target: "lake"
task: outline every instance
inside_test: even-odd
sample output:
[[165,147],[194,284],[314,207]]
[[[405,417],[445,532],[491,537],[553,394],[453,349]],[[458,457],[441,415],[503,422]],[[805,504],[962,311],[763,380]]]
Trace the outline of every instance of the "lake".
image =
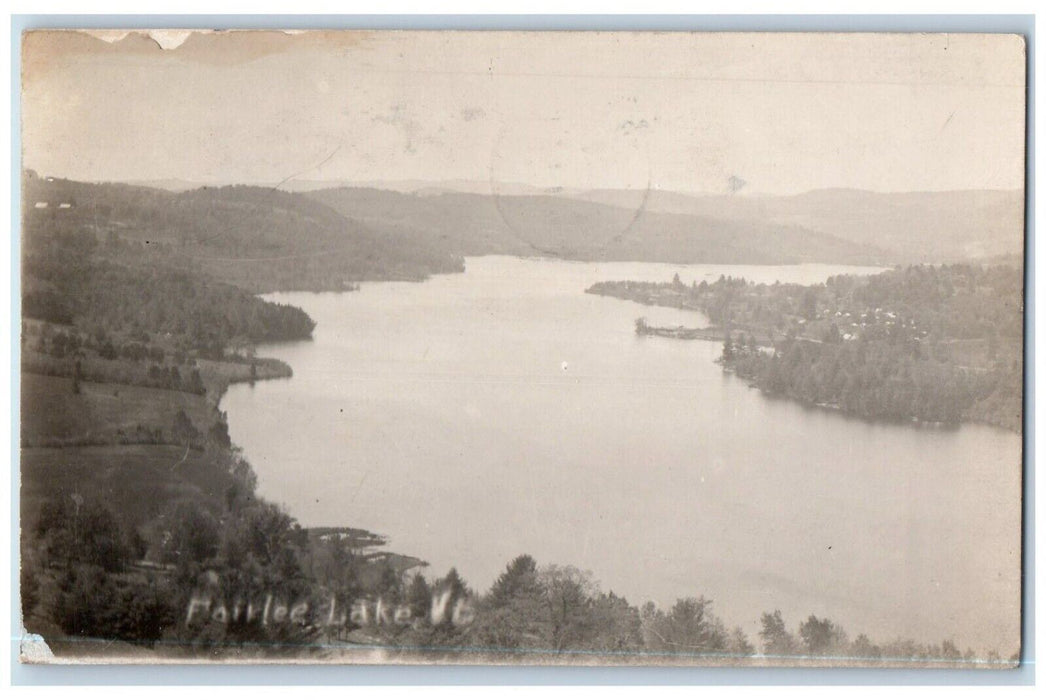
[[492,256],[467,259],[465,274],[438,276],[422,283],[365,283],[357,293],[275,293],[265,298],[302,307],[318,322],[312,341],[263,346],[257,352],[289,362],[294,378],[232,386],[223,399],[232,438],[258,472],[260,495],[284,505],[304,525],[354,525],[389,536],[389,548],[430,561],[427,576],[440,576],[455,565],[471,586],[484,591],[515,555],[528,552],[540,563],[574,564],[635,605],[650,600],[669,607],[677,597],[705,595],[728,625],[742,625],[756,645],[760,613],[780,609],[791,629],[810,614],[831,617],[848,631],[883,642],[902,636],[930,643],[949,638],[982,652],[995,647],[1005,658],[1017,650],[1019,635],[1020,479],[1021,439],[1015,434],[977,424],[947,429],[869,422],[763,395],[716,365],[721,343],[635,336],[634,320],[643,315],[654,325],[705,325],[702,314],[583,294],[584,288],[600,280],[713,281],[722,273],[762,282],[817,283],[834,274],[862,269],[823,265],[745,266],[569,262]]

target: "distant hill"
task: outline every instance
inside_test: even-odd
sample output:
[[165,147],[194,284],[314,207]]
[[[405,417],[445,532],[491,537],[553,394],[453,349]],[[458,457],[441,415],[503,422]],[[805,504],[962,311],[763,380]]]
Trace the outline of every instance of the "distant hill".
[[[198,187],[177,192],[187,182],[165,181],[166,189],[125,184],[93,184],[28,175],[24,178],[25,231],[92,231],[100,241],[110,236],[136,242],[173,264],[203,271],[252,291],[348,288],[362,280],[421,279],[430,274],[462,270],[462,256],[492,254],[552,256],[580,260],[628,260],[682,263],[786,264],[806,262],[891,265],[895,263],[1017,259],[1023,252],[1023,200],[1019,192],[956,192],[889,194],[849,190],[821,190],[793,196],[692,195],[668,192],[546,190],[517,185],[481,183],[458,181],[432,184],[410,181],[389,184],[405,191],[359,187],[342,187],[293,192],[262,186]],[[297,182],[303,189],[323,183]]]
[[379,180],[346,182],[300,179],[292,179],[280,185],[283,190],[304,192],[328,189],[348,188],[359,189],[374,189],[407,194],[417,194],[425,196],[449,193],[460,193],[489,195],[493,192],[508,195],[531,195],[564,192],[563,188],[544,188],[520,183],[467,180],[450,180],[434,182],[423,180]]
[[[490,194],[495,191],[501,194],[516,195],[549,194],[575,194],[582,191],[553,187],[544,188],[520,183],[514,183],[467,180],[451,180],[435,182],[424,180],[374,180],[352,181],[317,180],[303,178],[293,178],[283,181],[236,183],[265,188],[274,188],[287,192],[306,192],[325,189],[348,188],[368,188],[408,194],[427,195],[449,193]],[[179,192],[206,187],[221,187],[230,184],[216,181],[174,179],[130,180],[126,184]]]
[[[547,247],[552,233],[539,226],[550,218],[571,219],[571,205],[562,205],[559,214],[552,214],[554,207],[537,201],[513,202],[518,197],[549,197],[604,205],[633,212],[642,204],[645,216],[636,222],[638,230],[651,234],[659,253],[639,251],[644,260],[666,255],[674,262],[692,261],[691,243],[705,255],[710,247],[717,247],[716,261],[779,261],[816,260],[820,262],[881,262],[883,257],[891,263],[984,261],[1023,254],[1024,200],[1023,192],[982,190],[937,192],[885,193],[845,189],[828,189],[787,196],[690,194],[660,190],[585,190],[530,187],[522,184],[455,180],[443,182],[402,181],[324,189],[319,181],[292,185],[346,213],[378,223],[387,216],[377,194],[363,195],[366,189],[441,201],[414,202],[411,198],[394,200],[403,210],[391,216],[402,223],[414,218],[432,221],[430,216],[415,216],[417,210],[439,213],[452,204],[479,208],[474,212],[457,215],[475,223],[475,229],[457,233],[468,240],[481,230],[488,246],[492,232],[499,227],[496,208],[465,196],[490,197],[493,189],[497,192],[502,206],[522,216],[520,223],[509,221],[530,242],[545,241],[538,247]],[[666,243],[667,229],[655,230],[663,221],[656,214],[671,214],[695,217],[697,231],[678,241],[678,249]],[[643,247],[636,240],[620,249],[608,249],[601,254],[614,259]],[[708,231],[710,225],[728,233],[725,248]],[[567,234],[560,247],[578,250],[586,248]],[[600,223],[584,228],[599,239]],[[598,219],[617,221],[620,216],[596,214]],[[458,251],[468,255],[474,250],[465,245]],[[529,215],[523,211],[526,206],[537,207]],[[584,255],[595,257],[591,249]]]
[[301,194],[250,186],[206,187],[182,192],[122,184],[97,184],[38,177],[30,173],[24,178],[23,191],[26,236],[91,231],[101,242],[110,237],[138,243],[159,257],[164,264],[206,271],[221,279],[255,291],[345,288],[360,280],[387,279],[421,279],[432,273],[462,270],[462,259],[422,242],[402,247],[385,234]]
[[[858,190],[828,189],[790,196],[692,195],[661,191],[650,192],[646,206],[652,211],[708,217],[731,222],[756,222],[773,226],[796,226],[836,237],[855,244],[881,247],[891,252],[897,262],[956,262],[1023,254],[1024,198],[1020,191],[965,191],[898,193],[878,193]],[[611,205],[635,199],[635,193],[621,190],[596,190],[570,195],[582,200]]]
[[177,179],[159,179],[155,180],[142,180],[130,181],[123,183],[131,186],[144,187],[165,190],[173,192],[182,192],[203,187],[213,186],[217,187],[221,185],[204,182],[199,182]]
[[385,233],[399,245],[437,245],[439,249],[455,255],[505,254],[554,256],[583,260],[631,260],[688,263],[751,263],[774,264],[812,262],[878,264],[892,262],[893,253],[871,243],[857,243],[795,224],[731,219],[708,214],[670,213],[644,206],[641,193],[631,193],[630,206],[617,206],[558,195],[511,195],[495,196],[456,192],[412,194],[367,188],[339,188],[307,192],[307,196]]

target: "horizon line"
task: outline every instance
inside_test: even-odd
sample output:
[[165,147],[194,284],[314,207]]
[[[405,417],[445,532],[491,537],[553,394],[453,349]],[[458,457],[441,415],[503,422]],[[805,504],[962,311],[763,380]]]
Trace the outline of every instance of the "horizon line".
[[[117,184],[146,187],[174,192],[179,191],[158,185],[163,182],[182,183],[186,185],[181,191],[213,187],[247,187],[268,188],[290,193],[300,193],[280,186],[293,182],[317,185],[313,190],[348,188],[398,192],[402,194],[415,194],[425,189],[445,189],[455,192],[454,183],[473,185],[493,184],[535,190],[531,195],[510,193],[505,196],[529,196],[556,195],[562,193],[623,192],[641,192],[648,190],[692,197],[785,198],[825,192],[857,192],[880,195],[934,194],[977,192],[1008,193],[1026,193],[1026,188],[980,188],[972,187],[952,189],[883,190],[841,186],[816,188],[785,193],[777,193],[761,191],[731,192],[666,188],[655,185],[644,188],[617,186],[582,187],[567,185],[538,185],[515,181],[493,181],[482,179],[453,178],[446,180],[426,180],[417,178],[354,180],[345,179],[331,180],[252,181],[214,180],[190,180],[177,177],[162,177],[143,179],[107,179],[89,180],[57,175],[41,174],[33,168],[23,167],[23,175],[33,172],[38,178],[48,180],[62,180],[96,185]],[[474,192],[458,191],[463,194],[482,194]],[[412,189],[404,189],[409,184]],[[393,188],[381,185],[398,186]]]

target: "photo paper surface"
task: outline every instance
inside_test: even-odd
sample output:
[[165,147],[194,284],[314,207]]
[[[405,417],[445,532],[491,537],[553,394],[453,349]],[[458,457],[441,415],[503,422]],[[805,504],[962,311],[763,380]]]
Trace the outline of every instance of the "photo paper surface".
[[1024,301],[1025,43],[1020,35],[639,32],[30,30],[22,38],[20,587],[23,661],[37,663],[376,663],[1011,668],[1020,662]]

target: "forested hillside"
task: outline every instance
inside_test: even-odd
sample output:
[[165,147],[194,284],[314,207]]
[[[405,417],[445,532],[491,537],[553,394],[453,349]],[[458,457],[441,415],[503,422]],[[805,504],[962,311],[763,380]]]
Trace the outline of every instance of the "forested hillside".
[[23,317],[56,324],[73,325],[95,336],[123,338],[138,341],[153,338],[184,351],[196,351],[207,357],[219,358],[231,344],[308,338],[315,324],[301,309],[267,302],[243,290],[200,273],[166,266],[152,254],[140,250],[141,244],[112,238],[101,244],[89,233],[55,233],[39,231],[26,238],[23,268]]
[[97,184],[38,177],[30,171],[23,180],[25,237],[32,238],[36,233],[90,235],[100,242],[114,241],[139,244],[136,253],[149,254],[148,265],[210,273],[216,279],[256,292],[283,290],[348,290],[361,280],[390,279],[420,280],[432,273],[461,271],[461,259],[424,244],[406,248],[386,239],[383,234],[302,195],[266,188],[238,186],[196,189],[179,193],[121,184]]

